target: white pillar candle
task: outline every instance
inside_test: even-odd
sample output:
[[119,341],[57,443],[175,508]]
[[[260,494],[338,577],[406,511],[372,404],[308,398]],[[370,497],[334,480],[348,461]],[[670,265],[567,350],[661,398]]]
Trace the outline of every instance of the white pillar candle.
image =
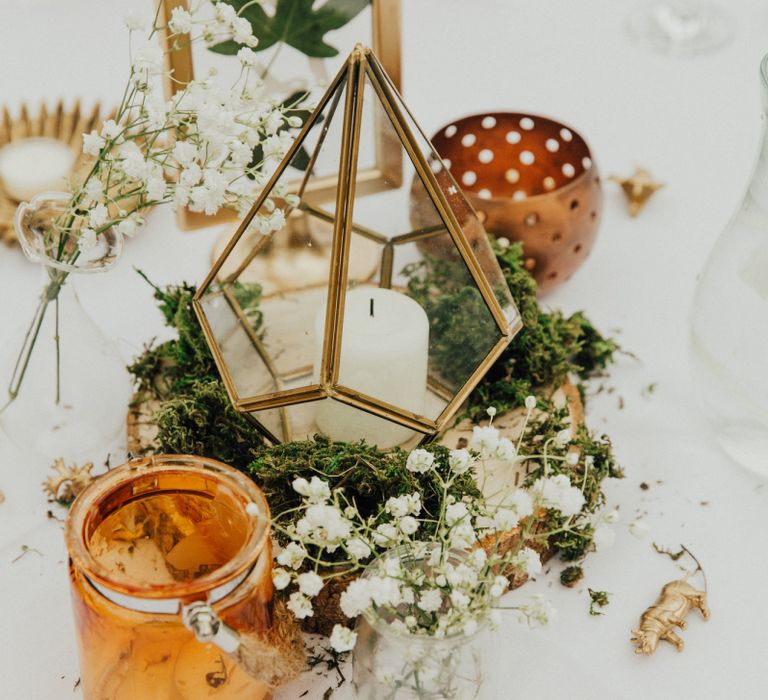
[[0,148],[0,182],[7,195],[18,201],[29,201],[33,196],[42,192],[66,190],[68,177],[75,161],[75,156],[70,147],[57,139],[45,137],[31,137],[14,141]]
[[[427,387],[429,324],[426,313],[415,300],[391,290],[372,287],[349,290],[346,295],[340,365],[339,384],[401,408],[423,415]],[[318,430],[333,440],[352,441],[363,439],[384,449],[401,444],[413,436],[412,430],[331,399],[317,403],[316,422]],[[315,378],[319,377],[326,309],[325,304],[317,314],[315,324]]]

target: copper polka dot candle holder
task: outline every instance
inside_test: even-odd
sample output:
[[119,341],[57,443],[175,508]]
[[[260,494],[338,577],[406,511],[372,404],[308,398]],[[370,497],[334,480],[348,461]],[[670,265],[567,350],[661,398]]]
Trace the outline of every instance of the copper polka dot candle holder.
[[487,231],[497,237],[523,242],[525,252],[525,266],[534,275],[541,293],[546,293],[570,278],[590,253],[596,236],[602,209],[602,192],[598,170],[586,141],[574,130],[549,118],[519,113],[498,112],[468,116],[444,126],[431,138],[434,146],[476,210]]

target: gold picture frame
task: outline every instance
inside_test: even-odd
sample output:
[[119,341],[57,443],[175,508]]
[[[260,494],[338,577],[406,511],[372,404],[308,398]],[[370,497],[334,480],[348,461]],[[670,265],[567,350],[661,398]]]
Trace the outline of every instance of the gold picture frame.
[[[396,88],[401,90],[401,0],[371,0],[371,14],[372,18],[371,37],[372,47]],[[384,190],[399,182],[401,167],[400,152],[388,148],[386,142],[377,131],[375,149],[375,162],[372,167],[358,173],[358,183],[359,191],[370,194]],[[165,82],[165,91],[167,99],[194,78],[194,66],[192,45],[182,37],[177,49],[166,53],[169,74]],[[186,207],[179,207],[177,214],[178,225],[185,231],[238,220],[238,213],[228,209],[222,209],[213,216],[191,211]],[[190,0],[162,0],[161,11],[163,26],[167,27],[174,8],[188,9]],[[335,198],[335,178],[328,177],[327,183],[318,182],[314,192],[317,201]],[[165,31],[162,39],[168,47],[169,36]],[[301,178],[297,178],[296,186],[300,186]]]

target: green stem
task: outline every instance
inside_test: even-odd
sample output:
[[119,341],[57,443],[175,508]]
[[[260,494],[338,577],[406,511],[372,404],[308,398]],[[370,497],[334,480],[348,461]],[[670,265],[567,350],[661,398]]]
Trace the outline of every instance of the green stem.
[[[31,358],[32,352],[38,339],[49,303],[57,298],[66,277],[65,274],[61,280],[52,279],[44,289],[30,325],[26,333],[18,356],[15,363],[8,389],[8,400],[0,410],[1,414],[17,397]],[[57,276],[62,274],[57,272]]]
[[59,328],[60,316],[59,298],[57,294],[55,301],[55,345],[56,367],[55,371],[56,375],[55,404],[59,406],[61,399],[61,366],[60,343],[60,332]]

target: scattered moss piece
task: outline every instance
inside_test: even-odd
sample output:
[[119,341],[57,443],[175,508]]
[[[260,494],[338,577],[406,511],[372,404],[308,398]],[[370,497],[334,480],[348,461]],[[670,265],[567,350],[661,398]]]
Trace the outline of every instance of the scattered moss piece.
[[665,555],[669,557],[672,561],[676,561],[682,557],[685,553],[685,549],[681,544],[681,548],[679,551],[675,552],[668,548],[663,547],[654,542],[653,541],[652,545],[654,549],[657,553]]
[[582,567],[577,565],[573,565],[563,569],[560,575],[560,581],[562,585],[571,588],[575,587],[578,582],[584,578],[584,572]]
[[590,603],[589,614],[595,616],[605,614],[595,608],[597,607],[602,608],[608,605],[610,601],[609,600],[610,593],[603,591],[596,591],[588,587],[588,591],[590,596]]

